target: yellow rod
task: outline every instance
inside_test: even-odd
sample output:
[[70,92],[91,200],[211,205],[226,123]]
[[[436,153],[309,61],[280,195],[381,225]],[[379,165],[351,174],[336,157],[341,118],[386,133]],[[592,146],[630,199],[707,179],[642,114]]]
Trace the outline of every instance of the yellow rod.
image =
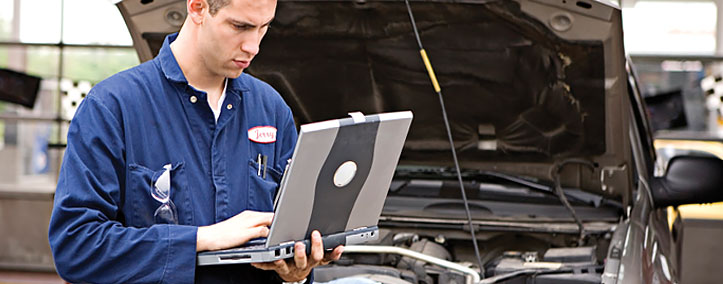
[[432,82],[434,88],[437,93],[441,92],[441,88],[440,87],[435,74],[432,67],[427,55],[426,51],[424,49],[420,49],[420,53],[422,57],[422,59],[428,72],[430,78]]

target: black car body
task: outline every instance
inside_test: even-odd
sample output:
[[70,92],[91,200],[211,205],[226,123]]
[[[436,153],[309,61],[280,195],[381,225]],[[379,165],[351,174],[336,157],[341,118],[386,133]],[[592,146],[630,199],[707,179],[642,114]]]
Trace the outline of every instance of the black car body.
[[[419,33],[441,84],[469,205],[484,268],[483,281],[515,283],[676,283],[678,278],[675,241],[662,206],[722,200],[716,189],[721,186],[719,161],[683,157],[670,163],[667,177],[654,177],[655,155],[642,101],[624,51],[620,8],[609,2],[583,0],[463,0],[457,1],[427,0],[410,2]],[[385,234],[377,245],[380,249],[365,253],[354,248],[335,264],[315,270],[317,281],[359,274],[384,283],[460,283],[478,280],[460,266],[477,268],[469,229],[439,103],[421,59],[405,1],[279,1],[276,16],[248,72],[275,86],[293,110],[298,124],[346,116],[349,111],[375,113],[410,109],[416,114],[379,224]],[[117,3],[127,23],[142,62],[155,56],[166,34],[179,30],[185,15],[185,0],[125,0]],[[554,192],[556,181],[562,185],[567,198],[584,226],[584,233]],[[423,259],[407,251],[419,252],[433,259]],[[691,168],[699,176],[690,177]]]

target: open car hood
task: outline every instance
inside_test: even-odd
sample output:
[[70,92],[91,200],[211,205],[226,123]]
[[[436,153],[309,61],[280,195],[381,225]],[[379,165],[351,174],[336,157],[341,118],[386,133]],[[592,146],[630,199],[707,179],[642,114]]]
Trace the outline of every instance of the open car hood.
[[[629,139],[628,86],[623,48],[620,10],[612,5],[597,1],[521,0],[480,1],[412,1],[411,6],[425,47],[441,85],[461,166],[470,169],[491,170],[549,181],[555,164],[573,158],[594,162],[595,170],[573,164],[564,167],[561,176],[564,185],[608,196],[629,195],[631,184],[631,152]],[[279,1],[275,20],[262,43],[261,51],[247,71],[274,86],[291,107],[299,124],[345,116],[352,111],[361,111],[367,114],[411,109],[415,115],[400,161],[402,165],[453,166],[439,101],[422,62],[404,1]],[[128,25],[141,61],[150,60],[158,51],[165,35],[178,30],[185,16],[185,0],[156,0],[146,4],[141,0],[125,0],[117,3]]]

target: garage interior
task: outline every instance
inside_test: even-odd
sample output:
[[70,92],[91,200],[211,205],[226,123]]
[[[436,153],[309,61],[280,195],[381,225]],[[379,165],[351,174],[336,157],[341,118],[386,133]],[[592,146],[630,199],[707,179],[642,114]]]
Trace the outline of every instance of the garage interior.
[[[80,0],[0,0],[0,67],[0,89],[4,80],[22,80],[22,87],[0,90],[0,283],[65,283],[55,272],[55,266],[48,242],[48,227],[69,124],[77,107],[93,86],[107,77],[140,63],[132,38],[114,1]],[[723,158],[723,0],[621,0],[612,2],[622,9],[625,49],[637,75],[639,87],[646,104],[659,165],[664,165],[676,155],[691,155]],[[719,257],[723,254],[723,203],[686,205],[667,208],[669,229],[678,242],[675,248],[679,263],[680,283],[719,283],[721,277]],[[663,166],[657,172],[663,174]]]

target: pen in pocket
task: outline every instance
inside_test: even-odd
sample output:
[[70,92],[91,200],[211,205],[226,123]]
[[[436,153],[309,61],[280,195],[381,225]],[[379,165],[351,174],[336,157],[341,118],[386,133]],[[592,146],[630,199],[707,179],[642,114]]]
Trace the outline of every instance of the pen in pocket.
[[261,176],[262,157],[263,156],[259,153],[257,157],[257,176]]
[[264,155],[263,156],[262,162],[263,164],[263,179],[266,179],[267,167],[268,160],[268,156]]

